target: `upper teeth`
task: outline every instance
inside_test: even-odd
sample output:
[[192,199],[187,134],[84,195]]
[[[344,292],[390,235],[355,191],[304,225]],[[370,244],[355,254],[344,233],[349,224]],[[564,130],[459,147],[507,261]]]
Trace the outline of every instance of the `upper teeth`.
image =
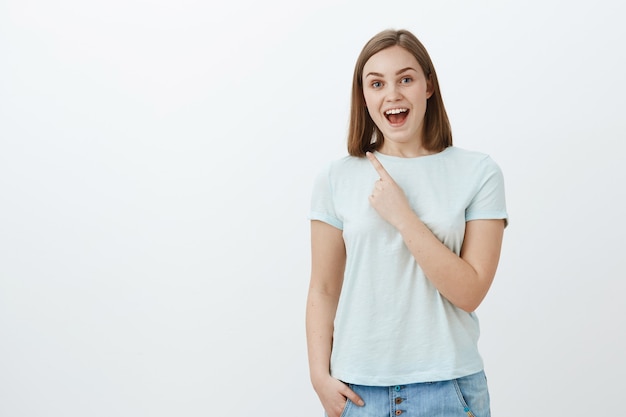
[[387,113],[384,113],[388,115],[391,114],[397,114],[408,111],[408,109],[402,108],[400,109],[391,109],[385,112]]

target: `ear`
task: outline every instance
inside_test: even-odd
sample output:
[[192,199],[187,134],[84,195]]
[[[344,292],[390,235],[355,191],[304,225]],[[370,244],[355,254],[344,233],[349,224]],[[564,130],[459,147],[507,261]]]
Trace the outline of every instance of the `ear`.
[[432,78],[429,74],[427,81],[427,85],[426,94],[428,100],[433,94],[434,92],[434,85],[432,81]]

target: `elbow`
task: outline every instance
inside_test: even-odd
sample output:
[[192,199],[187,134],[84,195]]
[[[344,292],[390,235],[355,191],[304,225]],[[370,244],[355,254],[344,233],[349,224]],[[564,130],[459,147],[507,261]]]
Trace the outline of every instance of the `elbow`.
[[468,303],[466,304],[460,305],[456,305],[457,307],[466,312],[471,314],[472,313],[478,308],[479,304],[479,303],[470,304]]
[[483,300],[485,296],[478,296],[476,297],[468,297],[453,304],[458,308],[468,313],[472,313],[479,307]]
[[457,296],[453,303],[457,307],[468,313],[473,313],[481,304],[486,296],[491,284],[493,276],[487,280],[479,278],[477,285],[467,287],[461,292],[456,294]]

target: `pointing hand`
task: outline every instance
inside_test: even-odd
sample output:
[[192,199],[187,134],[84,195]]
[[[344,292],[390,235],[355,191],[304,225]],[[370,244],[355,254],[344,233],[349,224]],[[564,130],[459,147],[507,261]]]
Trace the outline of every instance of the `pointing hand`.
[[372,193],[369,197],[370,204],[378,212],[381,217],[395,227],[398,228],[405,222],[408,217],[414,214],[403,191],[385,169],[378,159],[371,153],[371,152],[367,152],[366,156],[379,175],[380,179],[375,182]]

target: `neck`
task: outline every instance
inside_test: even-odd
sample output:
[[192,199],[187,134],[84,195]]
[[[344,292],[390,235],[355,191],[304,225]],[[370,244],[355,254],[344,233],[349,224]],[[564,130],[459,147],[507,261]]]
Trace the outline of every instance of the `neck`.
[[427,150],[421,143],[417,144],[403,144],[389,143],[389,141],[385,141],[379,150],[381,154],[398,157],[408,158],[412,158],[431,155],[437,152]]

